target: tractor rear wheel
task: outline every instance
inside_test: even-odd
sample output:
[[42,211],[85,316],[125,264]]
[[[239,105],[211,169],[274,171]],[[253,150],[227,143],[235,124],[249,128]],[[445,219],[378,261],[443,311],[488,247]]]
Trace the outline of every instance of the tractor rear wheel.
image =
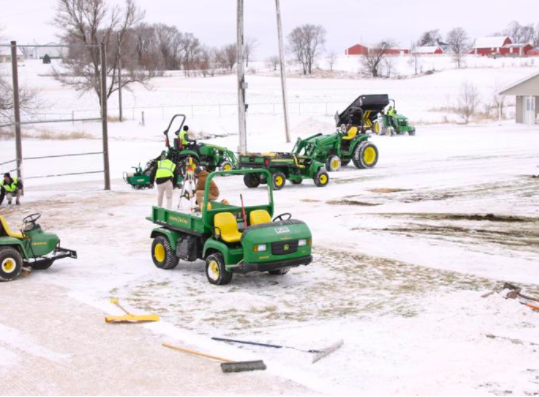
[[276,270],[272,271],[268,271],[268,274],[273,275],[284,275],[288,273],[290,269],[289,267],[285,267],[287,268],[283,268]]
[[21,254],[16,249],[9,247],[2,247],[0,250],[0,281],[11,281],[17,278],[20,274],[22,270],[23,266],[23,262]]
[[331,172],[335,172],[339,170],[341,167],[341,160],[338,156],[334,155],[331,155],[326,161],[326,167],[327,171]]
[[259,174],[247,174],[245,175],[244,176],[244,183],[246,187],[251,188],[255,188],[259,186],[260,184],[260,179],[258,175]]
[[321,170],[315,175],[314,180],[314,182],[317,187],[325,187],[329,182],[329,176],[327,172],[323,170]]
[[375,145],[369,142],[365,142],[358,145],[354,151],[352,160],[355,166],[360,169],[373,168],[376,164],[378,160],[378,150]]
[[161,269],[169,270],[175,268],[179,262],[179,258],[177,257],[168,240],[165,236],[158,236],[154,238],[152,245],[152,258],[155,266]]
[[208,280],[211,284],[218,285],[225,285],[230,283],[233,277],[233,273],[226,271],[223,255],[218,252],[210,255],[206,258],[206,275]]
[[274,174],[273,173],[272,178],[273,186],[275,190],[280,190],[285,186],[286,182],[286,177],[283,172],[278,172]]

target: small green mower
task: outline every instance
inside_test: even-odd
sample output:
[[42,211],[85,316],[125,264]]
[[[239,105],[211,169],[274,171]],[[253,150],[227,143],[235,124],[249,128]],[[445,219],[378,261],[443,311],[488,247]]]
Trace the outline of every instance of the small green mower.
[[77,259],[77,255],[76,251],[71,250],[60,247],[60,242],[59,237],[55,234],[44,232],[40,226],[36,222],[42,215],[37,213],[28,216],[23,219],[24,227],[20,233],[12,232],[9,228],[5,219],[0,216],[0,281],[11,281],[17,278],[25,267],[30,267],[31,269],[42,270],[48,269],[56,260],[67,258]]

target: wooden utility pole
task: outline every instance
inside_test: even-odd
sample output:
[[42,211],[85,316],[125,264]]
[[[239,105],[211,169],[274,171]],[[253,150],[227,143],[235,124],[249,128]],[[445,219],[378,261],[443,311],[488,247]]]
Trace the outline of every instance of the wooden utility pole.
[[103,142],[104,170],[104,174],[105,182],[104,186],[105,190],[111,190],[110,181],[109,151],[108,148],[108,123],[107,100],[107,74],[106,51],[106,46],[104,42],[100,46],[101,66],[101,107]]
[[118,86],[119,108],[119,121],[123,123],[123,114],[122,95],[122,86],[121,75],[122,71],[121,56],[121,43],[119,35],[118,38]]
[[282,91],[283,107],[285,127],[286,138],[286,142],[289,143],[291,142],[289,128],[287,98],[286,76],[285,63],[284,50],[282,30],[281,15],[280,8],[280,0],[275,0],[276,2],[277,27],[278,33],[279,55],[280,61],[281,79]]
[[239,145],[238,150],[240,154],[247,152],[246,121],[246,109],[245,92],[247,85],[245,81],[244,58],[244,0],[237,0],[237,56],[236,63],[237,67],[238,95],[238,107],[239,129]]
[[16,150],[16,154],[17,176],[19,179],[23,179],[22,170],[22,138],[20,121],[20,102],[19,95],[18,72],[17,45],[15,41],[11,41],[12,80],[13,84],[13,100],[14,116],[15,128]]

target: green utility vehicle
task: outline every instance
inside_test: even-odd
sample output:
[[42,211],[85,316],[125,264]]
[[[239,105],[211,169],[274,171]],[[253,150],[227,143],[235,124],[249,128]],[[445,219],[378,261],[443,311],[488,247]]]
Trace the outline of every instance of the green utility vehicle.
[[201,212],[187,213],[153,207],[151,216],[146,219],[160,226],[152,230],[151,236],[153,240],[151,254],[155,266],[162,269],[174,269],[181,259],[190,263],[201,259],[206,262],[206,277],[211,284],[222,285],[230,283],[234,273],[267,272],[273,275],[285,275],[290,268],[310,264],[312,260],[311,251],[312,236],[309,228],[304,222],[293,219],[290,213],[282,214],[272,219],[274,208],[272,185],[268,184],[268,202],[258,205],[233,205],[224,200],[220,202],[208,200],[210,181],[217,176],[237,176],[258,174],[269,180],[271,174],[266,170],[235,170],[213,172],[207,178]]
[[[149,161],[143,169],[140,164],[136,167],[131,167],[135,169],[135,172],[131,173],[125,173],[124,171],[123,177],[124,181],[130,185],[133,189],[138,190],[149,188],[153,188],[153,185],[151,183],[151,175],[152,171],[157,164],[158,158]],[[177,179],[177,185],[180,186],[183,180],[183,176],[180,174]]]
[[266,178],[264,173],[255,174],[246,174],[244,178],[245,185],[250,188],[255,188],[262,184],[266,184],[271,180],[274,190],[281,190],[285,185],[287,179],[293,184],[298,185],[302,183],[304,179],[312,179],[317,187],[325,187],[329,182],[329,176],[325,169],[323,164],[307,156],[303,156],[292,153],[247,153],[240,155],[239,167],[249,169],[264,169],[268,170],[270,174],[270,178]]
[[[415,127],[410,126],[408,123],[408,118],[396,112],[393,116],[389,117],[387,110],[381,109],[377,114],[372,124],[372,131],[379,135],[386,135],[390,136],[407,134],[411,136],[415,135]],[[388,106],[391,106],[394,110],[396,105],[394,99],[388,99]]]
[[77,252],[60,247],[60,241],[57,235],[44,232],[40,226],[35,222],[42,216],[36,213],[28,216],[23,219],[24,227],[20,233],[11,231],[5,219],[0,216],[0,281],[11,281],[18,277],[25,266],[38,270],[48,269],[55,261],[64,258],[77,258]]

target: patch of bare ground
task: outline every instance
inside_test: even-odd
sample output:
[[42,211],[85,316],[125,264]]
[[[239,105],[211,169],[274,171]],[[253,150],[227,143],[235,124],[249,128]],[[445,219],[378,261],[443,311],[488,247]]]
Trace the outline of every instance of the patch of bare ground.
[[326,202],[327,204],[334,205],[338,205],[357,206],[377,206],[382,204],[353,200],[345,199],[341,199],[343,200],[330,200]]

